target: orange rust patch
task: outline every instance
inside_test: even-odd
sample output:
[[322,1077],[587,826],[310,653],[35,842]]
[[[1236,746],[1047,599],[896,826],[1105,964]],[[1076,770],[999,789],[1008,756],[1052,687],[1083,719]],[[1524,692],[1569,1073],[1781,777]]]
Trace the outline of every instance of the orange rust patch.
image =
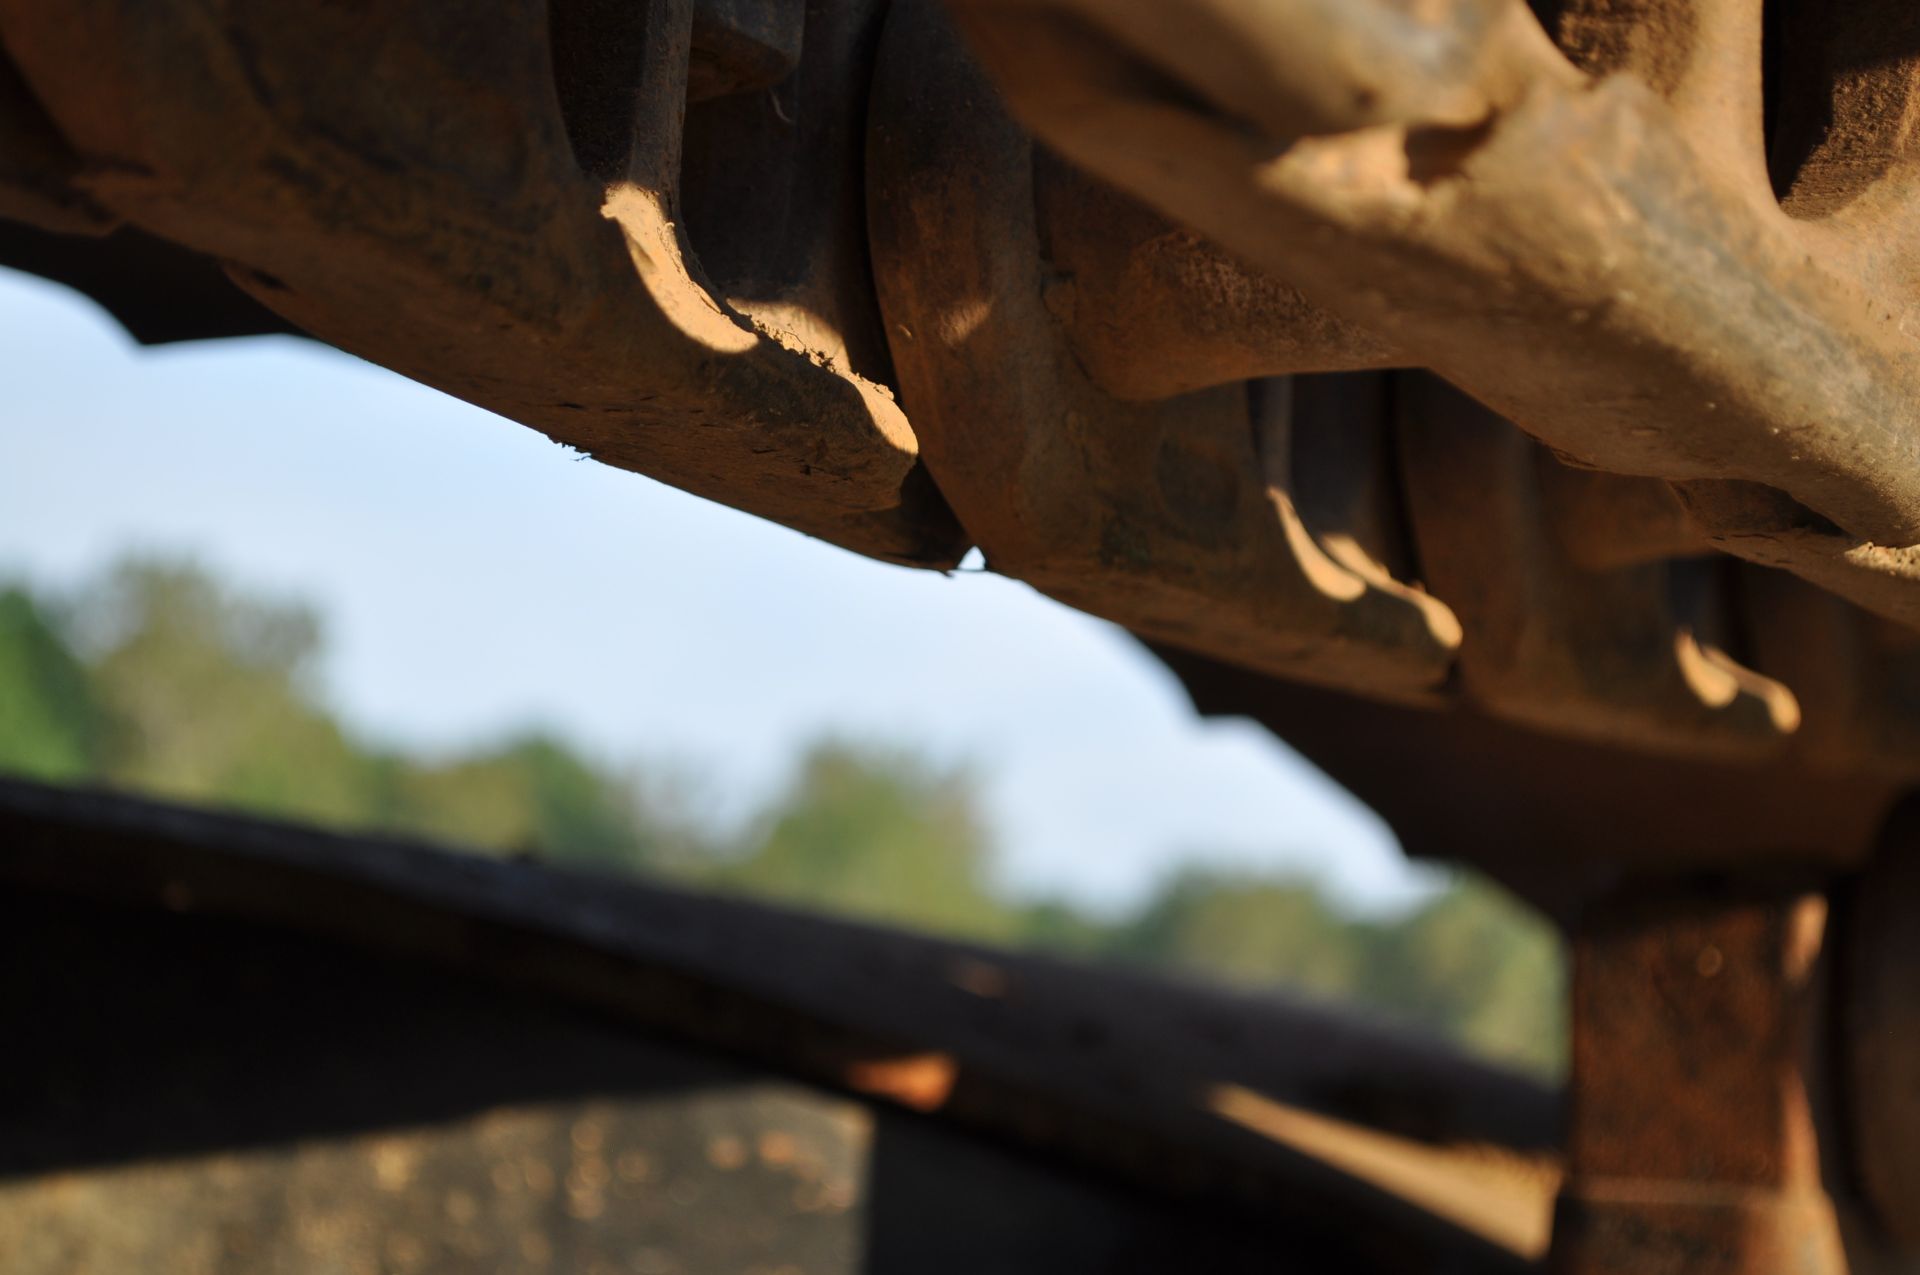
[[932,1052],[884,1059],[865,1060],[847,1065],[845,1076],[850,1087],[861,1092],[886,1098],[919,1111],[933,1111],[944,1105],[951,1093],[958,1076],[958,1066],[954,1059],[946,1053]]

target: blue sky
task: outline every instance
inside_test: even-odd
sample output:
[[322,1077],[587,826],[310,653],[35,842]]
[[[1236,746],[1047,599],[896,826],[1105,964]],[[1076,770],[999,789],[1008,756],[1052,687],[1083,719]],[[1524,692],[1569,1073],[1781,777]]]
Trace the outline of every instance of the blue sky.
[[76,582],[129,551],[192,556],[240,585],[315,603],[327,618],[326,692],[359,731],[392,743],[443,750],[529,724],[554,728],[606,763],[674,765],[716,819],[737,818],[782,781],[799,747],[822,734],[906,744],[979,773],[1008,885],[1110,908],[1131,903],[1180,860],[1302,870],[1323,877],[1355,902],[1386,907],[1417,896],[1430,878],[1406,865],[1381,823],[1256,726],[1197,719],[1173,678],[1118,631],[985,572],[938,575],[874,563],[636,476],[579,459],[535,433],[314,343],[272,338],[141,350],[88,302],[54,285],[0,270],[0,574],[56,587]]

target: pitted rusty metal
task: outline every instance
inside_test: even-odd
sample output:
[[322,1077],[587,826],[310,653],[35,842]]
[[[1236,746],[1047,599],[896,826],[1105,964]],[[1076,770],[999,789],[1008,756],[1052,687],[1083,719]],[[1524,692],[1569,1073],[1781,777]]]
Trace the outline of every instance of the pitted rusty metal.
[[[1920,363],[1887,328],[1903,312],[1897,264],[1862,253],[1886,234],[1854,227],[1846,253],[1832,250],[1840,205],[1898,199],[1906,92],[1901,27],[1875,29],[1871,15],[1796,12],[1780,29],[1799,41],[1798,97],[1778,102],[1777,152],[1822,108],[1837,112],[1837,135],[1780,164],[1785,202],[1773,200],[1763,135],[1758,4],[1569,4],[1549,35],[1520,4],[1084,3],[1074,0],[954,0],[950,5],[1022,118],[1068,156],[1226,248],[1211,247],[1079,176],[1040,181],[1043,241],[1078,364],[1126,399],[1151,399],[1230,377],[1416,364],[1436,369],[1579,465],[1490,469],[1451,506],[1421,502],[1449,461],[1415,445],[1434,425],[1402,408],[1400,448],[1423,586],[1463,615],[1459,692],[1484,708],[1536,729],[1676,754],[1723,758],[1781,748],[1800,723],[1791,681],[1755,666],[1739,607],[1710,588],[1711,636],[1666,596],[1667,561],[1721,551],[1788,571],[1902,625],[1920,623],[1920,558],[1886,545],[1920,537],[1920,420],[1909,422]],[[1876,768],[1912,773],[1912,755],[1855,739],[1849,747],[1795,748],[1810,766],[1870,755]],[[1886,313],[1866,320],[1853,298],[1884,295]]]
[[[1343,528],[1309,526],[1294,495],[1291,395],[1286,389],[1251,396],[1243,383],[1148,400],[1119,399],[1083,372],[1058,311],[1064,308],[1042,249],[1031,149],[930,7],[905,5],[891,14],[871,111],[872,227],[877,281],[903,402],[912,414],[929,470],[991,567],[1140,633],[1267,671],[1399,700],[1431,698],[1447,678],[1460,628],[1444,604],[1391,577],[1384,566],[1332,550],[1321,534]],[[1378,427],[1379,421],[1313,421],[1315,430]],[[1372,477],[1362,470],[1341,477],[1363,490]],[[1319,495],[1338,504],[1337,485],[1326,484]]]
[[1851,1156],[1848,1166],[1872,1215],[1875,1229],[1905,1261],[1904,1270],[1920,1264],[1920,1159],[1914,1152],[1920,1144],[1920,1015],[1916,1015],[1914,990],[1920,974],[1920,932],[1913,920],[1920,903],[1920,809],[1910,801],[1891,820],[1874,861],[1838,891],[1839,913],[1844,922],[1839,953],[1840,991],[1836,996],[1833,1045]]
[[1827,909],[1823,897],[1786,891],[1767,898],[1705,894],[1631,897],[1594,905],[1576,930],[1573,990],[1574,1040],[1568,1150],[1569,1171],[1556,1218],[1553,1270],[1571,1275],[1843,1275],[1850,1270],[1834,1205],[1824,1190],[1809,1082],[1810,1024]]
[[1400,362],[1378,336],[1332,315],[1277,278],[1253,268],[1214,243],[1040,149],[1036,151],[1033,179],[1037,229],[1048,270],[1047,307],[1066,333],[1073,356],[1093,383],[1120,400],[1154,400],[1200,389],[1305,371],[1325,372],[1394,367]]
[[[1681,614],[1680,566],[1667,559],[1591,570],[1574,563],[1544,512],[1556,463],[1541,448],[1475,401],[1432,378],[1402,377],[1400,444],[1410,511],[1429,584],[1456,606],[1474,639],[1460,653],[1463,692],[1508,720],[1643,751],[1737,758],[1780,752],[1800,723],[1801,711],[1791,689],[1734,661],[1699,621],[1705,599],[1696,597],[1692,615]],[[1703,593],[1718,582],[1704,573],[1692,584]]]
[[[1761,5],[1736,1],[1573,2],[1561,25],[1564,53],[1520,2],[1442,4],[1128,0],[954,0],[953,7],[1024,120],[1070,157],[1258,263],[1332,313],[1376,333],[1408,363],[1433,368],[1566,455],[1620,474],[1764,484],[1792,498],[1808,536],[1756,546],[1737,523],[1706,528],[1726,550],[1802,572],[1866,605],[1912,617],[1906,589],[1875,584],[1878,576],[1911,577],[1904,555],[1880,548],[1920,543],[1920,357],[1905,329],[1920,294],[1886,246],[1899,241],[1912,157],[1907,126],[1916,64],[1908,5],[1800,6],[1787,27],[1805,90],[1781,106],[1784,138],[1803,120],[1830,111],[1833,128],[1770,171],[1762,129]],[[1202,51],[1234,51],[1216,68]]]
[[76,186],[81,161],[63,139],[4,52],[0,48],[0,219],[10,219],[51,231],[82,235],[100,234],[112,226],[113,218],[87,198]]
[[771,89],[799,69],[807,19],[805,0],[695,0],[692,8],[690,54],[686,93],[689,103]]

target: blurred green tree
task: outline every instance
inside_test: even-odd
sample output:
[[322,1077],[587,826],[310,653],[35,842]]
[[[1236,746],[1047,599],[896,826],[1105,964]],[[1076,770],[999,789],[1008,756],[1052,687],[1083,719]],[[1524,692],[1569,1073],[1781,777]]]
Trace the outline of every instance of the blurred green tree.
[[531,734],[478,754],[435,766],[393,761],[385,771],[377,823],[384,828],[438,840],[543,856],[598,869],[637,871],[657,858],[653,836],[633,787],[595,767],[548,735]]
[[1352,990],[1356,998],[1404,1021],[1432,1030],[1485,1056],[1541,1073],[1554,1074],[1564,1067],[1567,1030],[1564,955],[1560,935],[1547,920],[1486,879],[1462,873],[1445,890],[1407,916],[1376,927],[1363,945],[1364,967]]
[[1094,957],[1113,954],[1116,923],[1107,917],[1094,915],[1059,898],[1019,902],[1015,929],[1021,945],[1067,956]]
[[[647,830],[631,790],[548,736],[528,735],[476,754],[436,763],[411,760],[355,740],[320,700],[315,673],[324,631],[311,608],[236,594],[191,565],[134,559],[79,592],[71,625],[84,662],[17,589],[0,613],[0,658],[20,667],[0,668],[8,728],[22,742],[5,746],[8,767],[49,777],[92,776],[129,789],[352,827],[375,828],[503,851],[531,851],[600,866],[634,868],[647,860]],[[59,728],[40,720],[57,707]]]
[[336,720],[316,704],[311,680],[322,633],[316,615],[306,607],[233,595],[194,567],[151,561],[130,561],[83,594],[75,608],[76,628],[98,696],[112,711],[114,725],[103,760],[102,777],[115,786],[334,823],[351,823],[364,812],[371,774],[369,759],[348,740]]
[[763,816],[750,850],[713,877],[722,886],[805,906],[937,932],[985,940],[1013,938],[1018,918],[990,889],[990,844],[980,819],[975,781],[963,771],[939,769],[907,753],[825,741],[806,751],[791,785]]
[[0,769],[50,781],[72,781],[95,777],[100,768],[108,725],[85,667],[37,601],[23,589],[0,590]]
[[1188,868],[1169,879],[1135,918],[1117,931],[1108,952],[1132,961],[1205,973],[1237,984],[1277,983],[1310,995],[1334,997],[1352,994],[1365,959],[1358,942],[1363,932],[1333,908],[1322,890],[1307,882]]

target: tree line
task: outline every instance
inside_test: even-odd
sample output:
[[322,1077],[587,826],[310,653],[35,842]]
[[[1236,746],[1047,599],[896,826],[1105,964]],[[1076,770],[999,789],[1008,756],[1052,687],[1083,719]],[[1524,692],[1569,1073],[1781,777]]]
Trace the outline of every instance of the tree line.
[[935,765],[909,748],[820,740],[797,757],[789,782],[743,825],[719,826],[657,774],[603,765],[550,733],[524,732],[445,757],[416,756],[362,737],[326,704],[317,679],[324,629],[312,607],[235,591],[189,563],[129,560],[66,594],[17,585],[0,589],[0,770],[56,782],[86,782],[348,828],[417,836],[492,853],[535,855],[567,866],[641,874],[964,938],[1155,967],[1301,996],[1355,1002],[1382,1016],[1436,1032],[1481,1055],[1548,1076],[1563,1067],[1563,953],[1551,927],[1495,887],[1466,875],[1414,910],[1388,917],[1356,915],[1307,878],[1193,867],[1176,871],[1130,915],[1095,915],[1061,900],[1016,897],[1000,887],[975,777],[964,767]]

